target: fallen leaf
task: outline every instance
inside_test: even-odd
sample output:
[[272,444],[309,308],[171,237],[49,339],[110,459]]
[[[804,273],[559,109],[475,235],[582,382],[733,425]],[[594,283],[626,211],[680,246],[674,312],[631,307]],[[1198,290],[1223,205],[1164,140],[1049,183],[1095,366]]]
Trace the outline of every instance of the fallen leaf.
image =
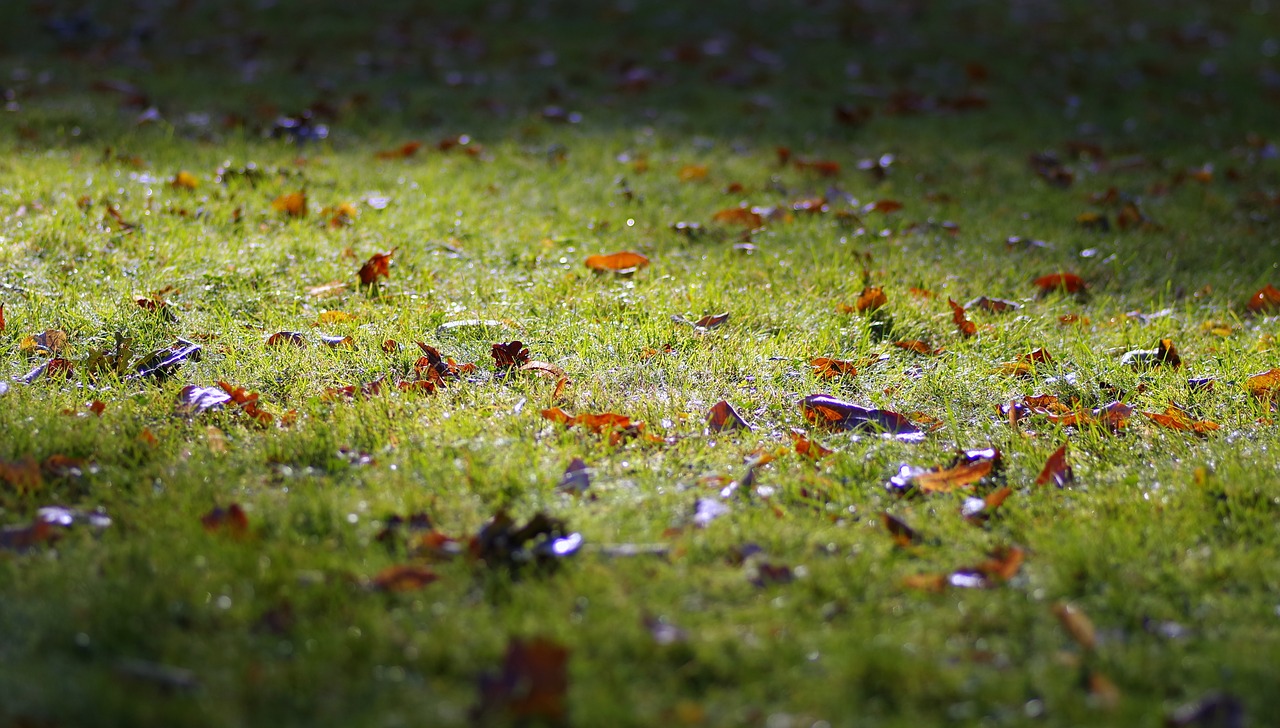
[[894,346],[900,348],[925,356],[935,355],[941,352],[942,349],[934,350],[927,342],[920,340],[904,340],[892,342]]
[[965,316],[965,309],[950,298],[948,298],[948,303],[952,310],[952,317],[954,322],[962,337],[968,338],[976,334],[978,327]]
[[1166,716],[1164,725],[1168,728],[1244,728],[1247,724],[1245,707],[1241,699],[1226,693],[1212,692],[1193,702],[1181,705]]
[[369,286],[374,284],[381,278],[389,278],[389,268],[392,257],[398,249],[394,247],[385,253],[376,253],[367,260],[358,271],[358,275],[361,285]]
[[492,722],[495,717],[519,723],[523,723],[533,720],[556,724],[565,723],[567,713],[568,667],[569,649],[544,638],[535,638],[527,640],[512,638],[508,644],[500,672],[483,675],[479,682],[479,702],[472,712],[473,723],[482,724]]
[[1051,364],[1053,360],[1050,354],[1041,347],[1026,354],[1021,355],[1014,361],[1001,364],[998,371],[1003,374],[1011,376],[1031,376],[1036,370],[1035,364]]
[[1114,682],[1100,672],[1090,671],[1087,675],[1086,684],[1092,701],[1099,708],[1106,710],[1112,710],[1119,706],[1122,698],[1122,694]]
[[498,369],[506,369],[524,366],[529,360],[529,352],[519,340],[506,343],[496,343],[491,346],[491,354]]
[[0,332],[4,331],[6,327],[6,323],[4,313],[4,304],[0,302]]
[[1077,644],[1086,650],[1092,650],[1096,647],[1097,641],[1096,631],[1090,619],[1077,607],[1067,602],[1058,602],[1053,605],[1052,609],[1053,613],[1063,627]]
[[90,412],[97,416],[101,417],[106,408],[106,404],[103,402],[98,400],[94,400],[89,403],[87,408]]
[[252,393],[223,381],[219,381],[218,385],[230,398],[230,402],[240,407],[242,412],[261,425],[267,425],[274,421],[274,415],[262,409],[258,402],[260,396],[256,393]]
[[670,344],[664,344],[661,349],[657,348],[648,347],[641,351],[641,358],[648,359],[665,354],[671,354],[675,353],[674,347]]
[[515,570],[531,564],[543,568],[554,568],[562,560],[577,553],[583,544],[583,537],[575,532],[570,532],[564,522],[540,512],[531,517],[523,526],[517,526],[516,522],[503,511],[499,511],[469,542],[468,551],[473,558],[484,562],[489,568]]
[[199,184],[199,180],[192,174],[186,171],[178,171],[170,183],[170,186],[177,189],[195,190]]
[[1075,294],[1085,291],[1089,285],[1079,276],[1072,273],[1054,273],[1034,279],[1033,284],[1039,288],[1042,294],[1045,294],[1060,290],[1070,294]]
[[810,438],[802,431],[793,429],[790,433],[794,446],[796,452],[801,455],[809,457],[815,460],[822,458],[833,453],[834,451],[823,446]]
[[[129,380],[144,378],[153,378],[157,380],[165,380],[174,373],[180,366],[188,361],[198,361],[201,357],[203,346],[180,338],[176,343],[165,349],[158,350],[143,357],[134,365],[135,373],[125,378]],[[117,345],[119,350],[123,342],[118,340]]]
[[707,178],[709,170],[707,165],[691,164],[681,168],[678,173],[678,179],[682,182],[699,181]]
[[341,347],[352,348],[356,345],[353,337],[349,335],[345,336],[335,336],[320,334],[319,337],[322,343],[331,348],[337,348]]
[[974,497],[966,498],[962,505],[961,512],[966,521],[975,525],[981,525],[985,523],[994,515],[996,511],[1014,491],[1008,487],[1004,487],[982,498]]
[[53,354],[59,353],[66,348],[68,337],[63,330],[47,330],[39,334],[25,337],[20,343],[20,349],[24,351],[36,350]]
[[888,301],[886,296],[881,287],[875,286],[864,288],[858,297],[855,303],[855,308],[857,312],[863,313],[872,312],[886,305]]
[[316,325],[324,325],[354,321],[357,317],[347,312],[334,310],[332,311],[324,311],[317,316]]
[[177,411],[181,414],[197,415],[202,413],[220,408],[231,401],[231,396],[220,387],[200,387],[193,385],[188,385],[179,390]]
[[536,374],[549,379],[567,383],[567,379],[566,374],[563,369],[554,364],[547,362],[532,360],[523,364],[518,367],[519,371]]
[[824,394],[816,394],[805,397],[801,403],[801,410],[806,420],[817,427],[836,430],[867,430],[885,433],[905,441],[915,441],[922,440],[924,435],[909,419],[893,411],[863,408]]
[[831,177],[838,176],[841,170],[841,166],[838,162],[826,160],[797,160],[793,163],[796,169],[804,171],[811,171],[822,177]]
[[580,495],[586,492],[590,485],[590,470],[586,463],[580,458],[574,458],[567,467],[557,487],[559,491],[572,493],[576,495]]
[[329,401],[342,397],[350,399],[375,397],[382,392],[386,377],[384,376],[375,380],[359,385],[348,385],[340,387],[327,387],[322,391],[322,400]]
[[0,481],[5,483],[17,491],[19,495],[25,495],[35,492],[43,487],[44,481],[39,463],[32,457],[28,456],[20,460],[12,462],[0,460]]
[[1127,352],[1122,356],[1120,364],[1140,369],[1155,366],[1166,365],[1176,368],[1181,366],[1182,362],[1179,354],[1171,339],[1166,338],[1160,340],[1156,349],[1148,350],[1135,350]]
[[727,322],[730,317],[729,312],[724,313],[704,316],[695,321],[691,321],[680,316],[674,315],[671,317],[673,321],[690,326],[700,331],[707,331],[718,327]]
[[275,347],[289,345],[301,348],[306,348],[307,342],[304,334],[300,332],[290,331],[280,331],[269,336],[265,341],[265,345],[269,347]]
[[968,487],[991,474],[995,460],[980,460],[972,463],[962,463],[950,468],[925,472],[914,476],[911,481],[922,493],[948,493],[960,488]]
[[293,217],[305,217],[307,210],[307,201],[305,191],[296,192],[283,194],[274,199],[271,205],[273,210],[284,213],[288,216]]
[[248,534],[249,523],[247,515],[241,506],[235,502],[226,508],[216,507],[201,517],[201,523],[206,532],[213,533],[222,533],[235,537],[242,537]]
[[992,313],[1003,313],[1017,310],[1022,306],[1015,302],[1003,299],[981,296],[970,301],[964,305],[965,310],[970,310],[977,308]]
[[906,548],[923,543],[923,539],[920,534],[910,527],[903,521],[886,512],[881,512],[881,521],[896,544],[901,547]]
[[587,268],[600,272],[613,272],[622,274],[631,273],[649,266],[650,262],[648,258],[641,254],[629,251],[623,251],[615,253],[588,256],[584,262]]
[[74,370],[73,362],[60,357],[55,357],[39,364],[24,376],[18,378],[17,380],[26,384],[30,384],[43,376],[52,378],[57,377],[65,378],[70,376]]
[[1035,481],[1035,485],[1043,485],[1051,483],[1060,488],[1072,483],[1074,479],[1074,474],[1072,468],[1067,462],[1067,443],[1064,443],[1048,458],[1041,472]]
[[1275,311],[1280,308],[1280,291],[1275,288],[1269,283],[1249,298],[1246,307],[1249,313],[1254,314],[1266,313]]
[[1245,383],[1246,388],[1253,396],[1265,399],[1275,399],[1280,392],[1280,368],[1274,368],[1267,371],[1252,375],[1246,378]]
[[1167,407],[1164,413],[1144,412],[1140,413],[1159,425],[1171,429],[1187,431],[1191,431],[1197,434],[1203,434],[1220,429],[1220,425],[1210,421],[1197,421],[1180,408],[1171,405]]
[[827,379],[831,379],[846,376],[855,376],[858,372],[854,362],[823,357],[813,359],[810,363],[816,376]]
[[744,429],[752,429],[731,405],[723,400],[713,405],[708,416],[708,429],[712,432],[719,432],[727,430]]
[[374,154],[375,158],[379,160],[385,160],[406,159],[415,155],[423,145],[418,141],[410,141],[391,149],[379,151]]
[[310,297],[317,298],[326,298],[339,295],[346,291],[348,283],[342,281],[335,281],[307,288],[307,293]]
[[752,208],[741,206],[720,210],[713,215],[713,221],[723,223],[740,225],[752,229],[762,227],[764,223],[764,217]]
[[370,588],[380,591],[394,593],[401,593],[419,590],[439,579],[438,575],[430,568],[422,565],[406,564],[388,566],[370,580]]
[[401,350],[401,345],[393,339],[387,339],[382,343],[381,348],[384,353],[391,354],[395,353]]
[[884,214],[889,214],[900,210],[905,206],[897,200],[883,199],[865,205],[862,209],[862,213],[867,213],[876,212]]

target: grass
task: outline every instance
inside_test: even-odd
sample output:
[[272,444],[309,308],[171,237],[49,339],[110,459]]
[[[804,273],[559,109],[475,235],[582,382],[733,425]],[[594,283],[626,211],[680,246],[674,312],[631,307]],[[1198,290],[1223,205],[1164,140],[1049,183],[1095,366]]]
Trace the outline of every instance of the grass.
[[[470,723],[480,675],[499,670],[511,639],[545,638],[569,649],[566,722],[577,725],[1155,725],[1178,706],[1226,693],[1256,722],[1276,712],[1278,445],[1270,404],[1247,393],[1246,377],[1276,366],[1277,317],[1247,312],[1248,296],[1277,278],[1276,163],[1264,139],[1274,114],[1275,16],[1256,3],[1208,9],[1131,1],[1096,16],[1092,4],[708,6],[558,4],[418,11],[398,2],[366,14],[297,3],[140,4],[133,17],[92,14],[99,33],[41,34],[40,23],[72,15],[62,4],[0,8],[0,75],[13,90],[0,161],[0,371],[0,466],[63,455],[80,461],[81,476],[47,473],[35,489],[0,480],[0,523],[23,527],[51,503],[106,511],[109,528],[70,528],[54,543],[0,551],[0,722],[6,725],[449,725]],[[426,512],[439,532],[466,540],[503,508],[522,521],[544,511],[583,535],[586,546],[551,570],[495,568],[473,558],[418,555],[376,539],[390,516]],[[902,464],[944,465],[958,448],[999,447],[1011,496],[983,528],[960,518],[964,492],[897,498],[884,485]],[[1119,398],[1146,412],[1177,404],[1222,428],[1204,437],[1160,428],[1138,414],[1119,432],[1029,418],[1015,429],[995,409],[1012,398],[1047,392],[1090,409]],[[814,392],[940,421],[921,443],[808,428],[797,403]],[[90,375],[84,361],[123,333],[140,355],[188,338],[205,348],[165,382]],[[411,375],[419,340],[480,371],[431,395],[392,391],[348,402],[324,390]],[[222,380],[260,394],[263,408],[297,421],[263,427],[235,412],[177,413],[180,389]],[[986,589],[914,590],[907,580],[976,564],[1001,545],[1025,550],[1022,568]],[[827,194],[833,210],[769,223],[741,250],[742,229],[713,223],[714,212],[739,204],[782,205]],[[609,439],[543,419],[549,407],[630,415],[667,442]],[[516,338],[571,379],[557,400],[554,380],[495,374],[489,346]],[[336,111],[327,138],[310,144],[263,137],[262,128],[319,100]],[[13,382],[47,358],[22,341],[49,328],[66,331],[72,376]],[[896,90],[928,97],[981,94],[986,109],[890,114]],[[385,567],[428,563],[439,579],[418,590],[386,594],[368,586]],[[1019,301],[1015,313],[969,312],[980,333],[962,339],[945,304],[986,295]],[[641,251],[653,264],[628,278],[586,270],[588,254]],[[1174,340],[1184,366],[1133,370],[1118,355]],[[1076,179],[1064,190],[1034,175],[1027,155],[1055,149]],[[1076,480],[1064,489],[1034,484],[1049,455],[1065,441]],[[1114,186],[1156,224],[1120,229],[1115,208],[1088,201]],[[1069,602],[1096,626],[1097,647],[1077,645],[1053,611]],[[201,516],[234,503],[246,510],[249,533],[205,532]],[[1089,281],[1088,295],[1040,294],[1031,280],[1063,270]],[[755,429],[708,433],[706,412],[723,398]],[[355,285],[367,257],[395,248],[390,276],[371,289]],[[753,453],[782,451],[733,496],[718,495]],[[133,81],[151,97],[138,109],[91,85],[105,78]],[[889,302],[878,315],[838,313],[868,285],[882,286]],[[1024,379],[1000,373],[1000,365],[1041,346],[1054,357]],[[824,381],[808,365],[818,355],[859,361],[856,376]],[[777,147],[842,166],[836,179],[778,162]],[[492,723],[539,719],[515,697],[490,697]],[[794,427],[837,452],[815,463],[789,450]],[[556,487],[574,457],[592,467],[585,497]],[[880,520],[887,511],[921,532],[922,544],[898,547]],[[310,214],[294,219],[271,208],[273,199],[305,189]],[[723,501],[729,512],[699,529],[691,521],[697,500]],[[671,320],[723,312],[729,322],[705,333]],[[724,40],[725,53],[684,64],[678,58],[710,39]],[[436,141],[467,133],[483,152],[437,151]],[[834,121],[835,103],[873,110],[855,127]],[[216,170],[253,163],[261,179],[216,181]],[[320,209],[353,203],[352,224],[331,228]],[[896,156],[883,181],[856,167],[886,152]],[[1100,145],[1110,163],[1068,154],[1072,139]],[[276,331],[302,331],[306,348],[264,346]],[[922,358],[891,343],[921,338],[946,351]],[[790,568],[791,580],[756,585],[761,563]],[[407,160],[374,157],[415,138],[427,145]],[[684,630],[671,645],[655,638],[646,618]],[[148,23],[156,32],[134,52],[126,29]],[[1050,241],[1052,247],[1009,251],[1011,235]],[[901,200],[901,212],[861,213],[863,203]],[[1109,216],[1107,232],[1077,222],[1091,210]],[[336,298],[307,292],[335,280],[349,284]],[[498,327],[439,328],[466,318],[499,321]],[[327,348],[318,334],[352,336],[354,347]],[[689,164],[707,165],[706,180],[679,181]],[[168,288],[158,313],[134,302]],[[182,170],[200,181],[192,191],[168,184]],[[657,546],[659,554],[617,555],[624,545]],[[689,238],[670,225],[698,221],[705,233]],[[1212,391],[1191,390],[1188,377],[1215,377]],[[351,319],[316,325],[323,311],[345,311]],[[160,121],[134,122],[154,102]],[[583,116],[565,124],[548,105]]]

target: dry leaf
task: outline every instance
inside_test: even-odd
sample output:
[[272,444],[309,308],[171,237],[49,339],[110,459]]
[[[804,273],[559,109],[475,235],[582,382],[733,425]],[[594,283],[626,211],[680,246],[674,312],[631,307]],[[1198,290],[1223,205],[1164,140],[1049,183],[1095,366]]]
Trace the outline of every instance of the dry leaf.
[[370,587],[376,590],[385,592],[400,593],[419,590],[439,579],[438,575],[427,566],[408,564],[390,566],[379,572],[370,582]]
[[199,184],[199,180],[192,174],[186,171],[179,171],[170,182],[171,187],[178,189],[195,190]]
[[307,210],[307,201],[305,191],[282,194],[271,203],[273,210],[284,213],[291,217],[305,217]]
[[961,335],[966,338],[973,336],[977,331],[977,326],[966,317],[965,313],[965,309],[950,298],[948,298],[948,303],[951,308],[953,313],[952,317],[955,324]]
[[385,253],[376,253],[367,260],[358,271],[358,277],[362,285],[368,286],[373,284],[380,278],[389,278],[389,268],[392,257],[399,248],[393,248]]
[[827,379],[831,379],[846,376],[855,376],[858,372],[854,362],[823,357],[813,359],[810,363],[816,376]]
[[1249,298],[1246,306],[1249,313],[1254,314],[1266,313],[1275,311],[1280,308],[1280,291],[1275,288],[1269,283]]
[[1074,273],[1056,273],[1039,277],[1032,282],[1044,293],[1050,293],[1055,291],[1062,290],[1070,294],[1075,294],[1085,291],[1088,286],[1084,279]]
[[1065,602],[1059,602],[1053,605],[1052,610],[1059,622],[1077,644],[1086,650],[1091,650],[1095,648],[1097,643],[1096,631],[1090,619],[1077,607]]
[[622,274],[631,273],[648,266],[650,262],[648,258],[641,254],[629,251],[624,251],[611,254],[592,255],[586,258],[584,262],[587,268],[601,272],[613,272]]
[[713,405],[708,416],[708,429],[712,432],[720,432],[726,430],[744,429],[751,430],[750,426],[728,402],[723,400]]
[[1051,483],[1061,488],[1074,481],[1073,470],[1067,462],[1067,446],[1065,442],[1049,457],[1035,482],[1036,486]]

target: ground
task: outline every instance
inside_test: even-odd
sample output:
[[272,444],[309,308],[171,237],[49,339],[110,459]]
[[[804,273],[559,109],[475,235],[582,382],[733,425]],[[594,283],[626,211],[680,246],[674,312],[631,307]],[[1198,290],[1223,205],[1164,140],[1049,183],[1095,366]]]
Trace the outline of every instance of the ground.
[[1276,428],[1280,165],[1272,138],[1280,92],[1280,22],[1267,3],[935,3],[512,3],[164,2],[16,3],[0,8],[0,216],[0,725],[689,725],[1244,725],[1280,711],[1274,687],[1280,651],[1280,433]]

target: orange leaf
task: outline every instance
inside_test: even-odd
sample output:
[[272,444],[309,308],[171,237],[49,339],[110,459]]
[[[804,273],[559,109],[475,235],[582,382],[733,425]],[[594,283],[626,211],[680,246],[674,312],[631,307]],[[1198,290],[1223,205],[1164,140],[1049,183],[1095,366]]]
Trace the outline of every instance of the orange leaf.
[[282,212],[291,217],[302,217],[306,215],[307,209],[307,203],[305,191],[282,194],[271,203],[274,211]]
[[1201,434],[1220,429],[1220,425],[1210,421],[1198,421],[1189,416],[1186,412],[1175,406],[1168,406],[1164,413],[1145,412],[1141,413],[1157,424],[1170,429],[1189,431]]
[[384,253],[376,253],[366,261],[358,271],[358,276],[362,285],[371,285],[381,278],[389,278],[389,266],[392,257],[399,248],[394,248]]
[[1026,557],[1024,551],[1017,547],[999,547],[992,552],[987,560],[971,568],[976,571],[991,579],[997,579],[1007,581],[1017,574]]
[[1280,391],[1280,368],[1274,368],[1265,372],[1249,376],[1245,382],[1246,387],[1252,395],[1262,398],[1275,398]]
[[977,326],[966,317],[965,312],[965,308],[958,304],[950,298],[948,298],[948,303],[952,310],[953,314],[953,320],[962,336],[966,338],[973,336],[977,331]]
[[1274,311],[1280,308],[1280,290],[1275,289],[1271,284],[1267,284],[1250,298],[1247,303],[1247,310],[1251,313],[1256,314]]
[[609,254],[593,255],[585,258],[585,266],[592,270],[604,272],[609,271],[623,273],[632,272],[646,267],[651,263],[647,257],[638,253],[626,251]]
[[170,184],[173,188],[178,189],[194,190],[198,187],[199,181],[195,176],[188,172],[184,171],[179,171],[171,181]]
[[1051,454],[1035,482],[1036,486],[1051,483],[1061,488],[1073,481],[1073,470],[1067,462],[1067,444],[1065,443]]
[[854,362],[821,357],[813,359],[810,363],[816,376],[829,379],[845,376],[854,376],[858,373]]
[[387,567],[378,573],[370,582],[371,587],[380,591],[399,593],[419,590],[439,579],[438,575],[428,567],[419,565],[405,564]]
[[887,304],[887,297],[884,293],[881,287],[875,286],[864,288],[857,300],[855,305],[858,312],[865,312],[874,311],[882,307]]
[[893,342],[894,346],[926,356],[937,354],[940,350],[935,351],[932,347],[922,340],[905,340]]
[[707,165],[690,164],[681,168],[678,173],[678,179],[682,182],[696,181],[706,179],[709,171]]
[[286,345],[291,345],[302,348],[306,347],[307,343],[304,335],[300,332],[284,331],[280,331],[269,336],[265,341],[265,345],[269,347],[276,347]]
[[814,459],[819,459],[835,452],[810,439],[801,431],[797,430],[792,430],[790,434],[793,440],[795,449],[797,453]]
[[1037,278],[1032,282],[1035,286],[1039,287],[1042,293],[1048,293],[1059,290],[1072,294],[1082,292],[1087,289],[1088,285],[1081,276],[1071,273],[1054,273]]
[[39,489],[44,485],[39,463],[33,458],[29,456],[19,461],[13,462],[0,461],[0,480],[8,484],[17,490],[19,494],[28,494]]

